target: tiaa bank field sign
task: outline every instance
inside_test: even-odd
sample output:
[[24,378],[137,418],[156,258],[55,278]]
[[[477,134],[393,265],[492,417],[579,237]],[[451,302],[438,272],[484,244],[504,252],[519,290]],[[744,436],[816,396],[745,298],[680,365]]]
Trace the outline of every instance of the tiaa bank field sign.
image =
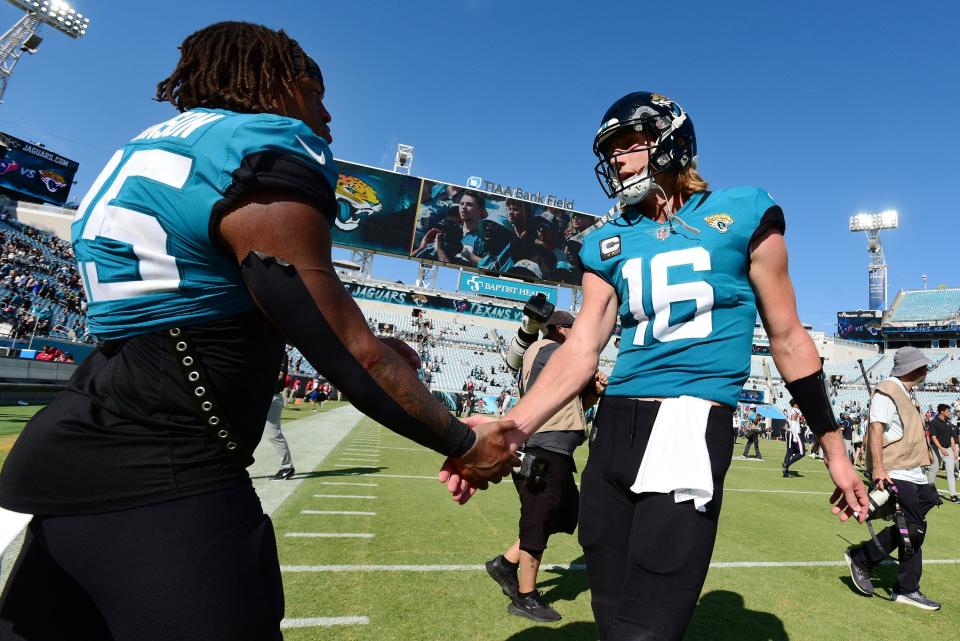
[[543,293],[549,301],[555,305],[557,301],[557,288],[548,287],[517,281],[503,279],[462,272],[459,281],[459,290],[480,295],[497,297],[525,302],[533,296],[539,293]]

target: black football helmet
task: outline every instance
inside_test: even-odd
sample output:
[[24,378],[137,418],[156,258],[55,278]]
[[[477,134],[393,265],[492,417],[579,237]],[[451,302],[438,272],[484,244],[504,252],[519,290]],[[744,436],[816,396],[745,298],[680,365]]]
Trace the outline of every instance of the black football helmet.
[[[646,92],[633,92],[617,100],[605,113],[593,144],[593,151],[599,160],[594,169],[602,188],[608,197],[618,197],[625,206],[639,203],[650,190],[656,175],[666,171],[677,172],[696,164],[696,141],[693,123],[685,111],[676,102],[659,94]],[[614,154],[609,144],[625,129],[646,133],[652,142],[647,148],[651,159],[642,173],[621,181],[615,160],[619,156],[629,152]]]

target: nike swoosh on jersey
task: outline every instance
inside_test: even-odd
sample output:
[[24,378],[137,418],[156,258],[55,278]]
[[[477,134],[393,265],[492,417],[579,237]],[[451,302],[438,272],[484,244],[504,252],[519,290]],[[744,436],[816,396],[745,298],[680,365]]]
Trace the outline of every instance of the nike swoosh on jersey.
[[298,141],[312,158],[316,160],[320,165],[325,165],[325,156],[323,152],[317,153],[313,150],[298,136],[295,137]]

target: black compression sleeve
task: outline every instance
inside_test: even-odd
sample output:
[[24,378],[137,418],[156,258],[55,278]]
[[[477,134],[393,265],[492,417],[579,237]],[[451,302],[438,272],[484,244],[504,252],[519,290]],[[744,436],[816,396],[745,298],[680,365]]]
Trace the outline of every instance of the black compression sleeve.
[[795,400],[812,432],[818,436],[828,432],[837,430],[838,428],[831,404],[827,396],[825,377],[822,368],[814,373],[785,385],[787,389]]
[[241,273],[246,284],[265,310],[270,310],[270,318],[316,369],[332,382],[362,412],[399,434],[444,455],[459,457],[466,453],[474,443],[476,435],[470,428],[452,416],[444,434],[439,434],[404,410],[371,376],[344,345],[318,308],[294,267],[272,257],[263,257],[252,252],[241,263]]

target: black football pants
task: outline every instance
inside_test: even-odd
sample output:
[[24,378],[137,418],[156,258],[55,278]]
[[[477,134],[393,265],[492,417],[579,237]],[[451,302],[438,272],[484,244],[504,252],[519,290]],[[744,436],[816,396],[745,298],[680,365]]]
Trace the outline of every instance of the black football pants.
[[0,601],[0,641],[281,641],[280,624],[285,606],[273,528],[251,486],[199,495],[145,507],[95,515],[36,517],[29,526],[25,542]]
[[879,548],[873,539],[866,542],[856,550],[862,560],[871,568],[887,557],[894,549],[898,550],[898,574],[892,590],[902,594],[918,591],[922,570],[922,555],[921,546],[927,530],[926,514],[934,507],[941,503],[937,490],[932,484],[917,484],[900,480],[894,480],[898,490],[898,498],[910,535],[911,544],[914,550],[913,554],[906,554],[900,533],[896,523],[877,533],[877,540],[880,544]]
[[635,481],[660,402],[608,397],[603,400],[591,438],[589,458],[582,477],[579,540],[584,550],[592,596],[592,604],[600,641],[680,641],[700,595],[713,550],[722,498],[722,488],[733,450],[734,434],[730,427],[732,416],[730,409],[715,407],[710,411],[706,433],[715,493],[705,512],[698,512],[690,501],[676,503],[672,494],[634,493],[629,490]]

